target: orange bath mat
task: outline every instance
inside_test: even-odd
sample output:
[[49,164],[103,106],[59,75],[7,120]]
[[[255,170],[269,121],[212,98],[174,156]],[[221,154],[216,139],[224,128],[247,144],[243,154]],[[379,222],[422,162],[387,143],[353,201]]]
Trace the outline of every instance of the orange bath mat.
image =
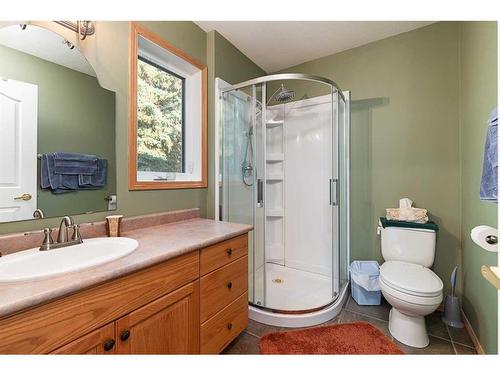
[[369,323],[363,322],[352,322],[354,323],[338,324],[285,332],[276,332],[265,335],[260,340],[260,350],[261,354],[342,354],[346,355],[351,354],[404,354],[401,349],[378,329]]

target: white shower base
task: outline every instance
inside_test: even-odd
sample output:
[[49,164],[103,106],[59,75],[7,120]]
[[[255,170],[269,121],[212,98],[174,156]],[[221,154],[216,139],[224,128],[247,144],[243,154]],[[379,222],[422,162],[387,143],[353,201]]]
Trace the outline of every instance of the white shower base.
[[263,289],[264,283],[264,276],[263,267],[259,268],[256,273],[255,286],[256,290],[255,297],[255,304],[260,305],[264,305],[262,299],[265,299],[265,306],[271,309],[277,310],[294,311],[309,310],[326,305],[332,301],[332,279],[320,274],[309,272],[272,263],[266,263],[266,292],[264,297]]
[[[266,263],[266,307],[273,310],[294,311],[308,310],[327,305],[325,308],[313,312],[301,313],[280,313],[262,309],[256,306],[249,306],[249,318],[265,324],[286,327],[306,327],[323,323],[335,317],[340,311],[347,294],[347,285],[344,286],[334,303],[330,304],[332,300],[332,279],[323,275],[317,274],[271,263]],[[255,305],[262,303],[264,282],[263,266],[257,270],[255,284]],[[272,281],[277,279],[281,280],[281,283]]]

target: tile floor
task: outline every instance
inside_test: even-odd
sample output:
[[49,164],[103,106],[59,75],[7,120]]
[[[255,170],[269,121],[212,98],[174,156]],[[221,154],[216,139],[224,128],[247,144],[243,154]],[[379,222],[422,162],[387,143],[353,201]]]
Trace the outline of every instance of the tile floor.
[[[324,325],[356,321],[365,321],[370,323],[378,328],[399,345],[403,351],[408,354],[476,354],[473,344],[465,329],[458,329],[447,327],[441,320],[441,312],[436,312],[426,317],[427,327],[430,337],[430,342],[429,346],[423,349],[412,348],[400,343],[390,335],[388,328],[388,320],[390,308],[389,304],[383,300],[382,306],[359,306],[350,296],[344,307],[339,315],[330,321],[323,324]],[[266,325],[250,320],[248,327],[239,337],[224,350],[223,354],[259,354],[259,340],[261,336],[271,332],[291,330],[294,328],[283,328]]]

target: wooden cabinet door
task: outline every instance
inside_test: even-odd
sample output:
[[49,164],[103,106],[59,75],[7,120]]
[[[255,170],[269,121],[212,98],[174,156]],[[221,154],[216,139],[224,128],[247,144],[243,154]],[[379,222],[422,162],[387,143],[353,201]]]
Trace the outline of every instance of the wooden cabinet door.
[[115,322],[116,334],[116,354],[194,354],[199,353],[199,282],[196,281],[158,299],[132,312]]
[[111,323],[103,327],[95,330],[87,334],[80,338],[75,340],[52,352],[51,354],[115,354],[115,340],[114,323]]

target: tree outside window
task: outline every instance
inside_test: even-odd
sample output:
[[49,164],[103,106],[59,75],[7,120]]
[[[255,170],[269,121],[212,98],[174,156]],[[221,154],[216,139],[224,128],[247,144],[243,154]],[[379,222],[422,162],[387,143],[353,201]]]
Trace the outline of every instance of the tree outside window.
[[184,173],[184,144],[183,140],[184,116],[184,78],[181,77],[142,58],[139,58],[137,68],[138,73],[137,82],[137,145],[138,171],[169,172]]

